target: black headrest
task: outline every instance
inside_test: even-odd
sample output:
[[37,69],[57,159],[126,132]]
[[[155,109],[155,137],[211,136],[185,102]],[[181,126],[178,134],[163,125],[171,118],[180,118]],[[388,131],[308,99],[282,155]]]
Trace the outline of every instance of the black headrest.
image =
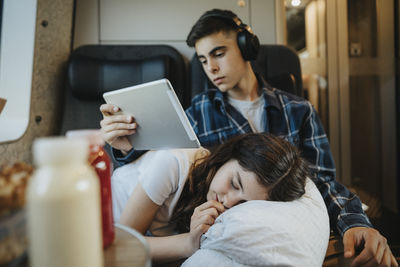
[[303,96],[303,90],[301,68],[299,57],[293,49],[283,45],[263,45],[261,48],[256,60],[252,62],[253,69],[265,78],[268,83],[277,88],[299,96]]
[[120,60],[100,59],[82,55],[73,55],[70,59],[68,70],[68,81],[71,92],[73,96],[79,99],[91,100],[100,99],[104,92],[110,91],[130,86],[163,78],[169,76],[170,68],[169,56],[159,56],[138,60]]

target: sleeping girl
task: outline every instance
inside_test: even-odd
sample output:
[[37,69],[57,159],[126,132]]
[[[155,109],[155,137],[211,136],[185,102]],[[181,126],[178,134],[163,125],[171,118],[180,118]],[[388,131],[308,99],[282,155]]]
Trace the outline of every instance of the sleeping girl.
[[[298,265],[298,258],[316,258],[315,265],[321,265],[328,242],[329,232],[328,216],[321,196],[309,176],[308,165],[295,147],[285,140],[265,133],[261,134],[250,133],[234,137],[211,152],[203,148],[150,151],[134,162],[116,169],[112,178],[114,219],[120,223],[135,229],[146,236],[153,262],[165,262],[188,258],[185,266],[202,266],[201,260],[205,257],[196,257],[204,249],[217,260],[229,260],[240,266],[247,265],[286,265]],[[301,242],[308,248],[304,253],[300,250],[292,255],[281,256],[277,254],[287,252],[278,245],[271,246],[277,241],[272,239],[282,239],[286,246],[299,247],[292,242]],[[249,258],[242,255],[234,255],[236,246],[242,246],[240,239],[250,251],[261,247],[261,258],[258,252]],[[252,234],[259,241],[255,242],[247,242],[242,230],[246,230],[246,235]],[[304,231],[302,239],[298,241],[296,233]],[[242,248],[239,252],[246,253],[246,249]],[[271,250],[265,249],[266,244]],[[311,260],[306,263],[315,263]],[[273,216],[268,212],[273,211]]]

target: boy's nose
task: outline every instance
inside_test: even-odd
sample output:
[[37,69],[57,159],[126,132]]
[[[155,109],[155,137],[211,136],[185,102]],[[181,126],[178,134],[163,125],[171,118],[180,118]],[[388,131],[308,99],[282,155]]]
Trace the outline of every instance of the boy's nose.
[[212,73],[214,73],[218,71],[218,65],[211,61],[210,61],[207,67],[209,72]]

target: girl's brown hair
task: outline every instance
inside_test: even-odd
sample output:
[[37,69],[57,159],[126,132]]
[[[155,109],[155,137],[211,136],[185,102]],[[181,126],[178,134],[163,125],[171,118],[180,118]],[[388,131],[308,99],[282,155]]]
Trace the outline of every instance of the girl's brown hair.
[[288,142],[278,137],[265,133],[249,133],[234,137],[225,143],[217,147],[214,151],[204,158],[197,160],[193,165],[188,178],[185,184],[183,191],[171,217],[171,223],[176,223],[176,230],[181,233],[190,231],[190,219],[193,212],[196,207],[207,201],[206,197],[212,180],[218,169],[227,162],[232,159],[237,160],[241,167],[248,171],[254,172],[258,178],[258,182],[262,185],[268,187],[268,200],[273,201],[291,201],[300,198],[305,192],[305,185],[306,177],[310,177],[308,166],[307,162],[302,158],[297,148]]

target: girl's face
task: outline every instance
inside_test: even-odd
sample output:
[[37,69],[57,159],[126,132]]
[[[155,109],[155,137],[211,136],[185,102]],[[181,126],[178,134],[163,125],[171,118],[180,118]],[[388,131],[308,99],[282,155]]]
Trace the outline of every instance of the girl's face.
[[256,174],[241,167],[237,160],[230,160],[219,168],[212,181],[207,196],[207,200],[216,200],[225,206],[225,208],[230,208],[236,205],[249,200],[267,200],[268,195],[268,191],[267,187],[259,183]]

